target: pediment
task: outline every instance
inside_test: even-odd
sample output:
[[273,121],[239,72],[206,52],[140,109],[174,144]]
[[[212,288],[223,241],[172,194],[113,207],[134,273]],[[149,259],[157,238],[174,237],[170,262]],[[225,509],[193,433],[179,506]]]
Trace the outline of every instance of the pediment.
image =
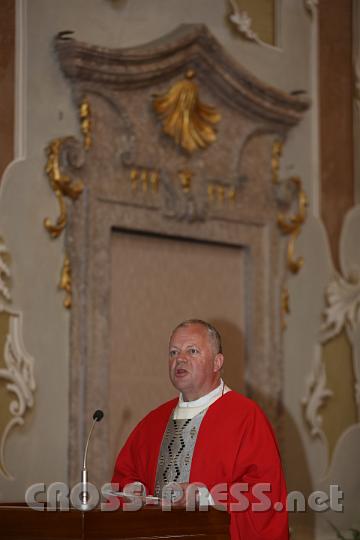
[[143,45],[129,48],[113,49],[83,43],[69,37],[69,33],[59,33],[56,38],[55,45],[63,72],[70,79],[96,82],[114,87],[118,90],[152,86],[157,83],[183,74],[189,69],[195,70],[201,77],[202,82],[218,93],[229,107],[239,109],[278,125],[278,130],[281,126],[285,128],[295,125],[309,105],[309,101],[305,98],[291,95],[272,87],[256,78],[229,55],[214,37],[205,25],[194,25],[184,24],[162,38]]
[[272,145],[275,139],[285,140],[287,130],[299,122],[310,103],[305,98],[288,94],[261,82],[235,61],[216,40],[205,25],[182,25],[166,36],[148,44],[126,49],[111,49],[79,42],[63,33],[57,35],[55,45],[62,70],[73,86],[75,99],[79,106],[86,96],[90,105],[93,146],[87,157],[87,178],[101,196],[131,204],[149,205],[161,211],[164,216],[179,220],[196,221],[225,216],[235,220],[261,223],[274,219],[276,204],[271,178]]

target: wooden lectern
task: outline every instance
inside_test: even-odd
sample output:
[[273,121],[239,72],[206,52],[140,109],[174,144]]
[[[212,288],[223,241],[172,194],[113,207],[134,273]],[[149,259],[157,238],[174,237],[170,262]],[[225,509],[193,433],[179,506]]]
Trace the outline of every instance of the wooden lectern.
[[113,540],[121,539],[144,540],[150,539],[181,540],[229,540],[229,526],[230,518],[227,512],[217,510],[210,508],[206,511],[188,512],[184,509],[173,509],[169,511],[163,511],[157,507],[145,507],[141,510],[133,512],[118,510],[114,512],[103,512],[97,509],[89,512],[83,512],[73,509],[69,511],[39,511],[31,509],[24,504],[0,504],[0,536],[2,540],[78,540],[82,539]]

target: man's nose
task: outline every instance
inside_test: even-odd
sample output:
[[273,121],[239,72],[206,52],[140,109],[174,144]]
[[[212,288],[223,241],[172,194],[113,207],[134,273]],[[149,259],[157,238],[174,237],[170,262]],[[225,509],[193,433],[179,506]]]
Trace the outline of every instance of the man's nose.
[[187,351],[179,351],[177,358],[177,363],[186,362],[188,358],[186,352]]

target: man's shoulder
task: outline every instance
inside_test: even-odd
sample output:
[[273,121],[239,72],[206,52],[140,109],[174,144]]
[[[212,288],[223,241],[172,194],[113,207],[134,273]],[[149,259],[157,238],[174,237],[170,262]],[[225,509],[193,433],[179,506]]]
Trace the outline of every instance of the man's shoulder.
[[247,397],[240,393],[232,390],[228,392],[223,396],[223,401],[225,406],[239,406],[248,410],[253,410],[259,408],[255,401],[248,397]]
[[[238,392],[232,390],[227,392],[223,397],[215,402],[216,407],[219,413],[228,413],[232,419],[236,418],[240,420],[245,417],[249,419],[254,418],[260,416],[265,416],[261,408],[253,399],[249,398]],[[235,417],[233,413],[236,409],[237,414]]]

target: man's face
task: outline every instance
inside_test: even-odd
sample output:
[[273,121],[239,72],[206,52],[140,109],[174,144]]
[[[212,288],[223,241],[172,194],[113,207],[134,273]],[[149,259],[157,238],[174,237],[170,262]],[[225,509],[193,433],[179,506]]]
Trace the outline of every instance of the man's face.
[[223,355],[219,353],[215,353],[211,339],[206,328],[199,324],[193,324],[188,326],[178,328],[171,338],[169,346],[169,373],[170,379],[176,389],[181,392],[185,401],[193,401],[205,395],[215,388],[219,382],[219,372],[223,363]]

